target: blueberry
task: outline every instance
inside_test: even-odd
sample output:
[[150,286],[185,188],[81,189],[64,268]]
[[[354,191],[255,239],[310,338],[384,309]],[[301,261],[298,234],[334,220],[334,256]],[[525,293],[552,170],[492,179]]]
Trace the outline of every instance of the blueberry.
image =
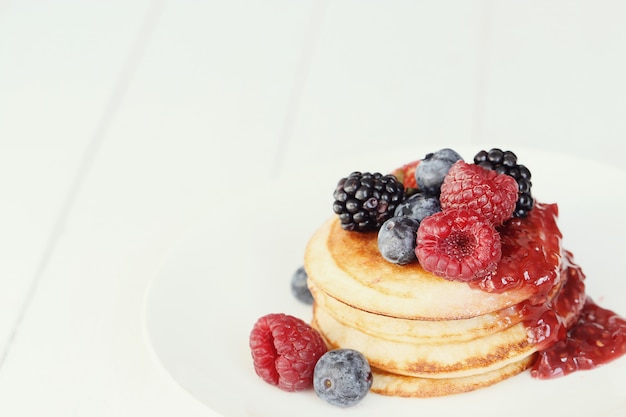
[[341,407],[349,407],[357,404],[366,396],[372,384],[373,380],[370,365],[364,355],[354,349],[337,349],[326,352],[318,361],[314,369],[313,382],[314,389],[317,395],[329,403]]
[[307,285],[308,275],[303,266],[300,266],[294,273],[291,278],[291,291],[294,297],[300,301],[306,304],[311,305],[313,304],[313,298],[311,293]]
[[458,153],[451,149],[445,148],[433,153],[429,153],[417,166],[415,173],[416,181],[419,189],[426,194],[431,195],[439,195],[442,182],[445,176],[453,164],[462,158]]
[[405,216],[410,217],[420,222],[426,217],[427,217],[442,210],[441,209],[439,198],[435,196],[428,196],[418,192],[408,198],[395,209],[394,216]]
[[417,231],[419,226],[419,221],[410,217],[403,216],[399,217],[393,217],[385,222],[381,227],[378,233],[378,247],[381,254],[387,261],[396,264],[403,265],[417,260],[415,252]]

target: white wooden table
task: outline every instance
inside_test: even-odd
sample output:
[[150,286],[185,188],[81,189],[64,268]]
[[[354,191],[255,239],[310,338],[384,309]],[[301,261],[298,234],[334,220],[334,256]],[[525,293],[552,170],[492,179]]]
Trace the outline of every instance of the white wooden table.
[[626,3],[617,1],[450,1],[438,2],[326,0],[248,2],[244,1],[144,0],[131,1],[61,0],[52,1],[0,0],[0,416],[215,416],[179,387],[148,353],[141,317],[144,295],[165,254],[179,236],[235,191],[237,185],[283,178],[306,164],[320,165],[350,153],[432,144],[433,148],[481,143],[510,148],[531,147],[598,159],[626,169]]

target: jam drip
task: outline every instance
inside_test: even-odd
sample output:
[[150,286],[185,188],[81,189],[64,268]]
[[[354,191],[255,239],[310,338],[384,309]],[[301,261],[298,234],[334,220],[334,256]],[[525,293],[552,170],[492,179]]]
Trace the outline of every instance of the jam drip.
[[626,320],[614,313],[595,304],[585,293],[585,275],[579,266],[574,263],[572,254],[562,249],[562,235],[556,224],[558,209],[555,204],[537,204],[527,218],[513,218],[500,227],[502,243],[502,258],[496,271],[491,275],[479,281],[469,283],[473,287],[485,291],[499,293],[515,289],[528,291],[530,298],[519,306],[517,313],[521,316],[528,335],[528,343],[534,345],[538,351],[537,358],[531,369],[531,375],[541,380],[565,375],[578,370],[588,370],[607,363],[626,354]]
[[544,350],[567,336],[567,331],[576,321],[584,307],[586,298],[584,281],[585,276],[580,267],[573,262],[573,256],[569,251],[564,251],[561,272],[562,285],[558,285],[552,290],[557,292],[549,301],[541,304],[533,304],[529,301],[525,302],[519,313],[523,315],[523,320],[528,336],[529,343],[535,345],[538,350]]
[[527,290],[532,295],[529,301],[533,304],[540,304],[544,303],[553,287],[559,283],[560,276],[561,240],[562,236],[556,222],[558,211],[557,204],[548,204],[536,203],[535,207],[526,218],[513,218],[504,223],[499,230],[501,238],[502,257],[496,271],[482,280],[471,282],[470,286],[489,292],[501,293],[512,290]]
[[567,335],[550,347],[538,353],[538,357],[531,369],[531,376],[540,379],[547,379],[566,375],[578,370],[588,370],[612,361],[626,353],[626,321],[611,310],[604,309],[596,304],[589,298],[587,298],[580,316],[575,324],[567,331]]

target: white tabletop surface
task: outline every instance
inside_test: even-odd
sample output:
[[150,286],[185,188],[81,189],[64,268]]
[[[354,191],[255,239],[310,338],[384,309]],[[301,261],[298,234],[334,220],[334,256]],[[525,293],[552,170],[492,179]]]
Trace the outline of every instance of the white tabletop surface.
[[81,0],[0,0],[0,416],[217,416],[189,395],[162,369],[147,345],[142,320],[143,300],[160,263],[176,239],[200,219],[217,212],[223,201],[255,183],[284,178],[308,165],[315,169],[346,154],[421,145],[434,149],[483,143],[515,150],[520,145],[597,159],[626,170],[626,3],[619,1],[354,1],[319,1]]

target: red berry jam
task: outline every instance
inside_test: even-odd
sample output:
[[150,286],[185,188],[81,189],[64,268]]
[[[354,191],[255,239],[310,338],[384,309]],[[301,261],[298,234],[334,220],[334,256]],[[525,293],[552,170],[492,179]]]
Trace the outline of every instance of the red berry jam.
[[545,302],[551,289],[557,284],[560,276],[561,240],[562,236],[556,222],[559,208],[554,204],[546,204],[536,203],[535,207],[526,218],[512,218],[500,227],[502,257],[495,274],[490,275],[470,285],[489,292],[503,292],[515,289],[527,288],[533,295],[530,301],[534,304],[540,304]]
[[587,298],[580,316],[573,326],[567,331],[567,335],[548,348],[539,352],[538,357],[531,369],[531,376],[541,379],[545,379],[563,376],[578,370],[588,370],[607,363],[621,356],[626,354],[626,321],[610,310],[605,309],[594,303],[591,299]]
[[491,292],[502,292],[514,289],[526,289],[533,293],[531,297],[519,307],[518,313],[522,316],[528,335],[528,342],[537,346],[538,356],[531,369],[531,376],[542,379],[566,375],[577,370],[591,369],[611,361],[626,353],[626,320],[609,310],[603,309],[586,296],[584,283],[585,275],[579,266],[574,263],[572,254],[562,249],[561,242],[562,235],[557,226],[556,219],[558,212],[557,206],[538,203],[526,218],[514,218],[505,223],[500,230],[502,242],[502,258],[495,273],[480,281],[471,283],[474,287]]
[[567,329],[573,325],[583,309],[586,297],[584,281],[585,277],[580,267],[574,264],[572,253],[565,251],[561,268],[561,284],[554,287],[554,293],[545,303],[537,304],[525,303],[522,312],[529,342],[535,345],[539,351],[547,348],[565,337],[567,333]]

